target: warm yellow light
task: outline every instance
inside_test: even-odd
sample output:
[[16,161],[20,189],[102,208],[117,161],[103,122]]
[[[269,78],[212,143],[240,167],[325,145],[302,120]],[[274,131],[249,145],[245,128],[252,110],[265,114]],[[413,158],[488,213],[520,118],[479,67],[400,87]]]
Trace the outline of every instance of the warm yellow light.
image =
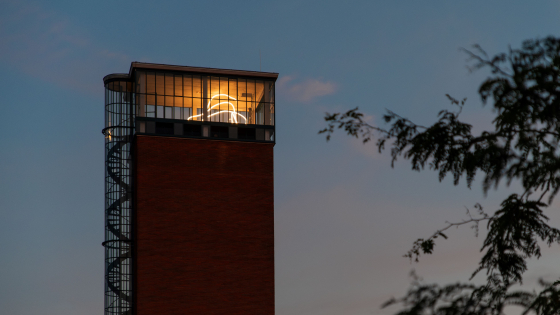
[[[244,119],[245,123],[247,123],[247,118],[237,112],[234,105],[230,102],[221,102],[210,107],[211,101],[215,98],[221,96],[225,96],[229,98],[227,99],[237,100],[237,99],[226,94],[217,94],[213,96],[212,96],[207,105],[207,111],[208,117],[210,117],[223,113],[231,113],[232,116],[229,119],[233,121],[234,123],[238,123],[237,116],[239,116]],[[217,112],[210,115],[210,111],[215,107],[220,105],[222,104],[229,104],[233,108],[232,112],[226,110]],[[202,116],[202,114],[198,114],[200,115],[194,115],[187,118],[187,120],[192,120],[193,118]]]

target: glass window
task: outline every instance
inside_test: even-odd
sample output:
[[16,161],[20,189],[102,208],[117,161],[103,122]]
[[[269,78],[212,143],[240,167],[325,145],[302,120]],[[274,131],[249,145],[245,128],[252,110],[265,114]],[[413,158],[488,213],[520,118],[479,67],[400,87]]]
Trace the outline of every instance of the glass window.
[[[192,108],[193,106],[193,99],[189,97],[184,97],[183,100],[183,106],[186,108]],[[187,118],[189,117],[185,117],[185,119]]]
[[[252,124],[274,126],[275,105],[274,100],[275,86],[273,81],[269,79],[253,79],[245,77],[231,77],[207,75],[179,74],[175,72],[138,70],[135,74],[136,78],[135,97],[136,112],[139,117],[152,117],[159,118],[217,122],[235,124]],[[114,86],[115,90],[127,89],[128,86]],[[252,130],[247,137],[252,138]],[[114,102],[127,102],[120,99]],[[108,93],[108,97],[114,97]]]
[[146,93],[151,94],[155,94],[156,86],[155,77],[155,73],[153,72],[149,72],[147,73],[147,77],[146,79],[147,83],[146,88],[147,86]]
[[201,77],[196,75],[192,77],[193,89],[193,97],[202,98],[202,86]]
[[241,100],[246,101],[247,85],[246,80],[242,79],[239,79],[238,82],[238,99]]
[[256,105],[255,102],[251,102],[249,111],[251,116],[251,123],[254,124],[259,124]]
[[247,80],[247,89],[245,97],[246,95],[247,100],[249,100],[253,102],[255,101],[255,81],[253,80]]
[[262,81],[256,81],[255,84],[255,100],[257,103],[260,102],[264,101],[264,82]]
[[229,96],[233,97],[233,98],[237,99],[237,80],[235,79],[229,79],[228,83],[229,85],[228,92]]
[[228,78],[224,77],[220,77],[220,94],[222,94],[220,97],[220,99],[224,100],[228,100],[229,96],[229,89]]
[[209,78],[208,76],[202,76],[201,79],[202,88],[202,92],[201,95],[202,99],[209,99],[210,97],[211,89],[210,85]]
[[165,105],[168,106],[174,106],[174,97],[172,96],[165,96]]
[[187,97],[193,97],[192,82],[192,76],[190,75],[184,75],[183,78],[183,86],[184,96]]
[[177,96],[183,96],[183,90],[182,75],[175,75],[174,78],[175,85],[174,90],[174,95]]
[[165,105],[165,96],[161,95],[157,95],[156,99],[157,101],[157,105],[161,106]]
[[138,116],[143,117],[145,116],[146,108],[146,95],[142,94],[138,94],[137,96],[138,112]]
[[[189,120],[189,118],[193,115],[192,112],[193,114],[192,108],[188,108],[186,107],[184,108],[183,109],[183,116],[185,120]],[[192,118],[191,119],[192,121]]]
[[173,74],[167,73],[165,75],[165,95],[170,95],[170,96],[174,95],[174,78]]
[[270,98],[271,82],[264,82],[264,102],[270,102]]
[[242,124],[246,124],[249,123],[249,117],[247,109],[247,102],[243,101],[238,101],[237,104],[237,119],[238,123]]
[[136,87],[135,92],[138,93],[146,93],[146,73],[142,71],[137,71],[136,74]]
[[155,118],[155,106],[153,105],[147,105],[146,108],[146,117]]
[[237,108],[237,122],[241,124],[248,124],[249,122],[249,116],[247,110],[247,102],[239,102]]
[[192,120],[196,120],[198,121],[202,120],[202,100],[199,98],[193,98],[191,99],[193,103],[192,106],[192,113],[190,117],[192,116]]
[[178,107],[183,107],[183,97],[179,97],[175,96],[173,99],[173,106]]
[[165,77],[163,73],[156,73],[156,79],[155,83],[156,89],[156,94],[159,95],[164,95],[164,87]]
[[256,106],[255,115],[256,124],[264,124],[264,103],[255,103]]
[[174,109],[174,119],[182,119],[182,115],[181,114],[182,108],[180,107],[176,107],[172,108]]
[[211,77],[210,88],[210,97],[213,98],[217,99],[219,95],[220,93],[221,95],[220,86],[220,81],[218,77]]

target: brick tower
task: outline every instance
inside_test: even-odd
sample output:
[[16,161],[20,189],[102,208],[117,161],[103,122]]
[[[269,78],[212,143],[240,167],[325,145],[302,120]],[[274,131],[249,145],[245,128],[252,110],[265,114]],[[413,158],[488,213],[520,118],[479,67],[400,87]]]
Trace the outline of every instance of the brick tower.
[[164,314],[274,314],[274,234],[273,147],[275,143],[275,110],[274,85],[278,74],[272,73],[151,64],[133,62],[128,74],[111,74],[104,78],[106,93],[106,126],[103,131],[106,141],[106,229],[104,245],[106,249],[105,313],[145,315]]

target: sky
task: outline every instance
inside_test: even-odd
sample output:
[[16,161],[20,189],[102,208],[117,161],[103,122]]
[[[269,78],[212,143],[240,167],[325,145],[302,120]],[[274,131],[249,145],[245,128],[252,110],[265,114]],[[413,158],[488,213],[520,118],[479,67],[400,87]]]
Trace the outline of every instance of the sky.
[[[440,1],[106,1],[27,1],[0,0],[0,106],[3,118],[0,127],[0,305],[3,315],[99,314],[103,313],[104,161],[104,91],[102,79],[106,74],[128,72],[132,61],[204,67],[277,72],[276,143],[274,150],[276,315],[393,315],[399,308],[379,308],[385,300],[406,293],[412,269],[428,283],[465,282],[476,268],[485,229],[482,225],[478,238],[468,226],[448,231],[449,240],[437,242],[435,254],[414,263],[403,257],[417,238],[427,237],[450,222],[460,222],[477,201],[491,214],[505,196],[519,189],[516,183],[484,195],[478,179],[469,190],[464,182],[455,187],[449,178],[439,182],[434,171],[415,172],[401,159],[392,169],[387,152],[379,154],[373,144],[365,145],[338,132],[328,144],[317,132],[324,127],[323,114],[359,107],[370,123],[383,127],[382,116],[387,108],[423,125],[431,123],[439,110],[450,108],[445,94],[468,99],[462,116],[477,132],[491,126],[492,110],[482,105],[476,89],[489,74],[483,70],[470,73],[466,54],[460,50],[479,43],[490,55],[520,46],[523,40],[560,34],[560,2],[554,1]],[[539,278],[558,279],[558,246],[543,251],[543,259],[532,261],[524,282],[531,287]],[[560,225],[557,202],[550,209],[551,224]]]

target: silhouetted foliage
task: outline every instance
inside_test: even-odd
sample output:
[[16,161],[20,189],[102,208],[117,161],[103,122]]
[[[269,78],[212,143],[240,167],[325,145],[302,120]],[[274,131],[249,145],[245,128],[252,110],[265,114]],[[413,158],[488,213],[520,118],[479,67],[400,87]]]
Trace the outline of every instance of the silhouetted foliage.
[[490,187],[497,187],[502,179],[509,185],[514,180],[519,181],[524,189],[518,194],[511,194],[492,215],[487,214],[478,203],[475,207],[478,213],[473,218],[467,208],[469,219],[459,223],[451,223],[428,238],[416,240],[405,257],[418,261],[421,254],[432,254],[437,236],[448,237],[442,232],[453,226],[473,224],[477,231],[479,222],[487,221],[488,232],[481,249],[483,255],[472,277],[482,271],[486,272],[486,283],[480,286],[460,283],[443,286],[424,284],[416,277],[404,298],[389,300],[384,306],[399,304],[404,308],[397,315],[425,314],[452,315],[461,314],[494,315],[504,314],[504,306],[515,305],[524,308],[524,314],[560,314],[560,280],[553,283],[541,282],[542,292],[512,291],[513,286],[522,284],[524,273],[527,269],[527,259],[541,256],[540,241],[547,244],[560,243],[560,230],[548,225],[543,210],[549,207],[560,188],[560,38],[549,38],[524,41],[520,49],[510,49],[491,58],[478,46],[474,46],[475,52],[464,50],[475,64],[470,69],[490,68],[492,74],[480,85],[479,92],[484,105],[490,100],[496,116],[493,121],[493,129],[473,136],[470,124],[460,121],[460,115],[466,99],[459,101],[447,95],[456,110],[442,110],[432,126],[422,126],[389,110],[383,118],[391,127],[386,129],[371,125],[364,120],[364,115],[355,108],[343,113],[326,114],[327,127],[319,132],[326,134],[327,142],[336,129],[342,129],[349,135],[369,143],[377,134],[377,147],[381,153],[388,145],[392,158],[392,167],[399,157],[410,160],[413,170],[419,171],[427,168],[438,172],[440,181],[450,174],[456,186],[464,176],[469,188],[477,174],[483,174],[483,190],[486,195]]

